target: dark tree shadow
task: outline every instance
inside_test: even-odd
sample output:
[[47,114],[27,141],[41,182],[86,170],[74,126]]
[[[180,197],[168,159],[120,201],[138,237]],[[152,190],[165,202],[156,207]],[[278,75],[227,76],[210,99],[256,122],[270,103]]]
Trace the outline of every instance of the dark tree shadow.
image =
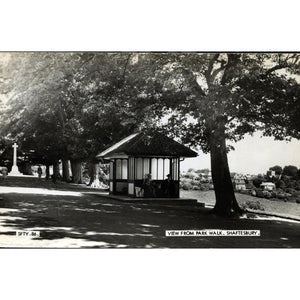
[[[300,247],[300,239],[299,235],[300,225],[287,223],[283,224],[277,221],[246,219],[228,219],[210,215],[208,209],[193,206],[165,205],[153,203],[128,203],[92,195],[84,195],[78,196],[8,193],[2,195],[3,200],[0,201],[0,220],[2,228],[0,235],[0,244],[2,236],[14,236],[16,230],[33,230],[40,231],[40,237],[34,238],[33,241],[47,241],[56,245],[60,245],[59,241],[67,241],[69,248],[75,243],[75,247],[128,248],[255,248]],[[165,230],[194,230],[208,229],[243,229],[254,230],[261,229],[262,233],[261,237],[174,237],[165,237]]]

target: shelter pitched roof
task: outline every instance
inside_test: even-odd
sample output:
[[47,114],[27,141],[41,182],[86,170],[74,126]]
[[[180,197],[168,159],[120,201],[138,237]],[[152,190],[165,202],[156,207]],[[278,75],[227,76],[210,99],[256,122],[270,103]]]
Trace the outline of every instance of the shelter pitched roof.
[[108,157],[114,154],[123,154],[137,156],[139,155],[144,156],[166,156],[189,157],[195,157],[198,155],[196,152],[166,136],[156,132],[154,133],[135,133],[129,136],[102,152],[97,155],[97,158],[103,158]]

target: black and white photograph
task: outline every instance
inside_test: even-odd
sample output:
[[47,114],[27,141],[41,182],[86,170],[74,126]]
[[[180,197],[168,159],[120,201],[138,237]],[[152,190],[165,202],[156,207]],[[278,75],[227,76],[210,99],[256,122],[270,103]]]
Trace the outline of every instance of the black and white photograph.
[[131,299],[153,300],[158,299],[194,299],[251,300],[257,298],[277,300],[297,298],[299,281],[300,217],[300,79],[299,4],[295,0],[277,1],[236,1],[119,0],[27,1],[1,1],[0,78],[0,264],[1,299]]
[[1,218],[0,247],[104,248],[298,248],[300,244],[300,141],[300,53],[262,53],[231,52],[227,53],[169,52],[1,52],[1,62]]

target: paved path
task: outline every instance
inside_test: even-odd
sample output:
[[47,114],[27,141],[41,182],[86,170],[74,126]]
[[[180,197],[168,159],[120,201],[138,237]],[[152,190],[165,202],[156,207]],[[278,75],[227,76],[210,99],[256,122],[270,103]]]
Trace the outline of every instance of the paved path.
[[[282,248],[300,247],[300,223],[287,221],[283,219],[259,218],[254,215],[241,219],[226,219],[210,215],[208,209],[189,206],[131,203],[123,203],[114,199],[109,199],[93,194],[85,194],[91,190],[83,186],[60,183],[55,184],[45,180],[40,181],[36,178],[8,178],[0,183],[0,247],[41,247],[60,248],[69,247],[73,248],[84,247],[119,248],[243,248]],[[261,230],[261,237],[165,237],[165,230],[194,230],[208,229],[233,229]],[[16,237],[16,231],[32,230],[40,232],[40,237]]]

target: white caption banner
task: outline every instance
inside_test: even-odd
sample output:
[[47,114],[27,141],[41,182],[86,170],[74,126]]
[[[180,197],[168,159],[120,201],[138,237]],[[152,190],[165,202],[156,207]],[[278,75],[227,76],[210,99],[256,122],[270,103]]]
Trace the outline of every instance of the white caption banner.
[[254,236],[260,236],[260,230],[230,230],[210,229],[205,229],[203,230],[166,230],[165,232],[165,236],[172,237],[201,236],[241,236],[245,237]]

